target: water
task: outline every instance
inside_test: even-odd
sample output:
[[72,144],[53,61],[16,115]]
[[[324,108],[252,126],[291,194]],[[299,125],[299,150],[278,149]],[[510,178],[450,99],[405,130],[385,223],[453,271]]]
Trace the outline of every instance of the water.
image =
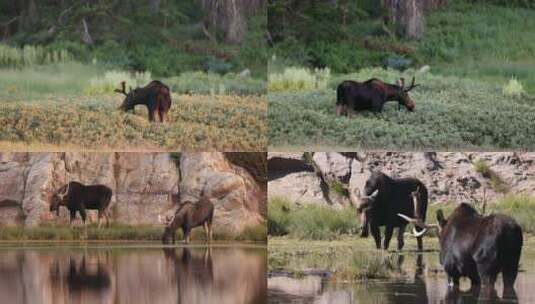
[[83,247],[78,246],[4,247],[0,249],[0,303],[16,304],[21,303],[52,303],[56,304],[69,303],[123,303],[127,304],[142,303],[158,304],[163,303],[265,303],[267,294],[266,285],[266,246],[248,246],[235,244],[231,246],[193,247],[164,248],[151,245],[91,245]]
[[419,303],[535,303],[535,250],[523,250],[520,271],[515,286],[516,294],[503,295],[503,287],[500,275],[494,291],[482,291],[470,290],[470,283],[466,280],[461,281],[460,291],[448,289],[446,277],[438,261],[438,252],[427,252],[422,254],[410,253],[400,253],[397,258],[397,265],[393,279],[385,280],[370,280],[366,282],[339,282],[324,275],[307,275],[300,277],[294,277],[282,274],[273,274],[268,279],[268,303],[316,303],[320,304],[335,303],[339,304],[360,303],[401,303],[406,304]]

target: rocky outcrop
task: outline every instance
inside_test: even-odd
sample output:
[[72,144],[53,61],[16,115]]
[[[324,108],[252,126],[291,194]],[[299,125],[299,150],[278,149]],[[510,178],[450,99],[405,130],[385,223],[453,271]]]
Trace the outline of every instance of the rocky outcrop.
[[180,201],[197,201],[200,196],[205,195],[211,198],[214,203],[216,216],[214,220],[215,225],[231,232],[238,232],[249,226],[260,224],[264,221],[262,214],[265,214],[267,197],[265,191],[259,185],[248,171],[229,162],[222,153],[216,152],[212,153],[186,153],[181,155],[180,162],[180,171],[182,179],[180,186]]
[[[60,208],[60,217],[56,218],[49,210],[50,198],[54,192],[69,181],[78,181],[85,184],[104,184],[113,190],[111,209],[113,221],[128,224],[158,224],[158,215],[173,213],[179,202],[186,200],[196,201],[202,191],[210,196],[216,207],[215,218],[215,228],[223,227],[231,232],[239,232],[248,226],[263,223],[266,205],[266,186],[257,181],[247,170],[228,161],[222,153],[181,153],[180,163],[168,153],[5,153],[0,155],[0,225],[20,225],[33,226],[48,222],[68,222],[68,212],[66,208]],[[96,217],[96,211],[89,211],[89,217]]]
[[[431,202],[456,202],[481,200],[485,194],[486,199],[490,201],[507,194],[520,194],[535,195],[535,153],[521,153],[505,152],[501,153],[419,152],[414,153],[402,152],[332,153],[316,152],[312,158],[315,166],[321,170],[323,176],[331,186],[337,185],[343,188],[361,191],[371,171],[379,170],[394,177],[406,177],[411,176],[421,179],[429,189]],[[350,200],[343,196],[334,196],[326,197],[320,187],[320,179],[317,174],[312,173],[305,169],[285,172],[278,167],[274,169],[278,174],[268,181],[269,197],[283,197],[293,202],[306,203],[320,203],[337,206],[351,204]],[[268,159],[276,157],[278,163],[292,162],[292,168],[304,167],[310,165],[310,161],[305,161],[304,154],[269,153]],[[488,175],[477,171],[475,164],[479,161],[485,163],[506,186],[506,190],[497,188],[495,182]],[[270,161],[267,174],[272,177]]]

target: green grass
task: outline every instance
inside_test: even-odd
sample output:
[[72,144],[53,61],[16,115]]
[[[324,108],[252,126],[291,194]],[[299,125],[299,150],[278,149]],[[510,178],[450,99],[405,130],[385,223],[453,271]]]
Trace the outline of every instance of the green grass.
[[[301,240],[284,237],[271,237],[268,242],[268,271],[272,273],[282,272],[289,273],[294,276],[298,277],[312,270],[329,273],[332,281],[360,281],[372,279],[390,279],[403,276],[403,272],[396,264],[398,253],[376,250],[372,239],[352,238],[346,237],[333,241]],[[436,242],[427,242],[429,248],[437,248]],[[415,240],[413,249],[412,242],[406,246],[411,246],[411,250],[415,249]]]
[[301,206],[295,206],[283,199],[275,198],[271,198],[268,204],[268,234],[273,236],[278,235],[287,235],[294,238],[301,239],[327,240],[336,238],[341,235],[350,234],[355,234],[359,228],[355,209],[348,207],[339,210],[324,206],[313,204]]
[[[163,234],[163,227],[159,227],[147,225],[137,225],[111,224],[110,227],[103,227],[99,230],[96,225],[90,224],[87,229],[87,237],[84,237],[84,228],[79,226],[72,227],[61,225],[44,225],[36,227],[27,228],[19,227],[0,227],[0,240],[7,241],[58,240],[66,241],[83,239],[90,240],[126,240],[149,241],[160,241]],[[266,242],[266,229],[265,225],[259,225],[257,226],[249,227],[240,233],[235,235],[227,233],[221,233],[214,231],[214,240],[229,241],[245,241]],[[192,230],[192,240],[197,241],[205,241],[205,236],[201,228]],[[180,229],[177,232],[177,241],[182,240],[182,233]]]
[[509,188],[506,182],[501,178],[499,174],[490,168],[487,163],[483,160],[477,160],[474,164],[475,171],[479,173],[484,177],[490,180],[491,185],[494,190],[501,193],[505,193],[508,192]]
[[[384,111],[379,114],[367,112],[360,113],[350,120],[345,117],[335,117],[336,85],[345,79],[363,80],[376,77],[393,84],[402,74],[396,71],[379,69],[364,69],[355,74],[334,76],[329,89],[308,91],[299,93],[285,92],[268,94],[268,113],[270,146],[275,148],[282,146],[332,146],[356,149],[392,149],[396,150],[455,149],[467,150],[472,149],[529,149],[535,147],[535,133],[531,132],[535,127],[535,98],[530,96],[508,97],[503,95],[501,87],[478,81],[452,77],[437,76],[429,73],[417,75],[417,82],[422,85],[410,93],[416,104],[416,112],[398,111],[396,102],[386,104]],[[407,80],[414,76],[414,71],[408,71],[403,74]]]

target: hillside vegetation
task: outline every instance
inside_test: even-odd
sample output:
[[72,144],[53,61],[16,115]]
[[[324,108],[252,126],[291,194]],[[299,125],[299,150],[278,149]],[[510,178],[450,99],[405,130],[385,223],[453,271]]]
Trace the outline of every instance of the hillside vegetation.
[[[535,146],[535,134],[531,131],[535,126],[535,98],[524,94],[510,96],[503,93],[503,88],[481,81],[452,77],[440,76],[429,73],[417,73],[411,70],[401,73],[393,70],[373,69],[363,69],[357,73],[333,77],[327,88],[304,91],[291,92],[291,91],[269,93],[269,137],[271,147],[326,146],[332,145],[357,149],[392,149],[396,150],[445,149],[527,149]],[[397,111],[397,102],[387,103],[383,112],[378,114],[369,112],[358,113],[353,119],[335,116],[336,85],[344,79],[363,80],[376,77],[393,84],[401,75],[410,80],[412,75],[416,75],[417,82],[422,85],[409,93],[416,104],[415,112]]]

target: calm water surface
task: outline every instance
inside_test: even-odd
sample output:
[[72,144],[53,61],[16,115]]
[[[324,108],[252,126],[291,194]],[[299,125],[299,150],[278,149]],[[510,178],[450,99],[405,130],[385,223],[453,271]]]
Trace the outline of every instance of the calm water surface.
[[0,248],[0,303],[52,303],[56,304],[69,303],[149,303],[153,304],[166,303],[265,303],[267,294],[266,283],[266,246],[249,246],[236,244],[227,246],[197,247],[159,247],[152,245],[120,245],[56,246],[8,247],[4,246]]
[[320,303],[324,304],[331,303],[343,304],[364,303],[401,303],[405,304],[420,303],[535,303],[535,251],[524,248],[521,263],[521,270],[515,284],[515,294],[503,295],[503,288],[500,275],[495,290],[480,291],[470,290],[470,281],[462,281],[460,291],[448,289],[446,277],[439,263],[437,251],[420,254],[412,253],[399,253],[394,270],[396,279],[386,280],[373,280],[355,283],[347,282],[337,282],[322,275],[306,275],[302,277],[293,277],[281,274],[271,274],[268,279],[268,303]]

